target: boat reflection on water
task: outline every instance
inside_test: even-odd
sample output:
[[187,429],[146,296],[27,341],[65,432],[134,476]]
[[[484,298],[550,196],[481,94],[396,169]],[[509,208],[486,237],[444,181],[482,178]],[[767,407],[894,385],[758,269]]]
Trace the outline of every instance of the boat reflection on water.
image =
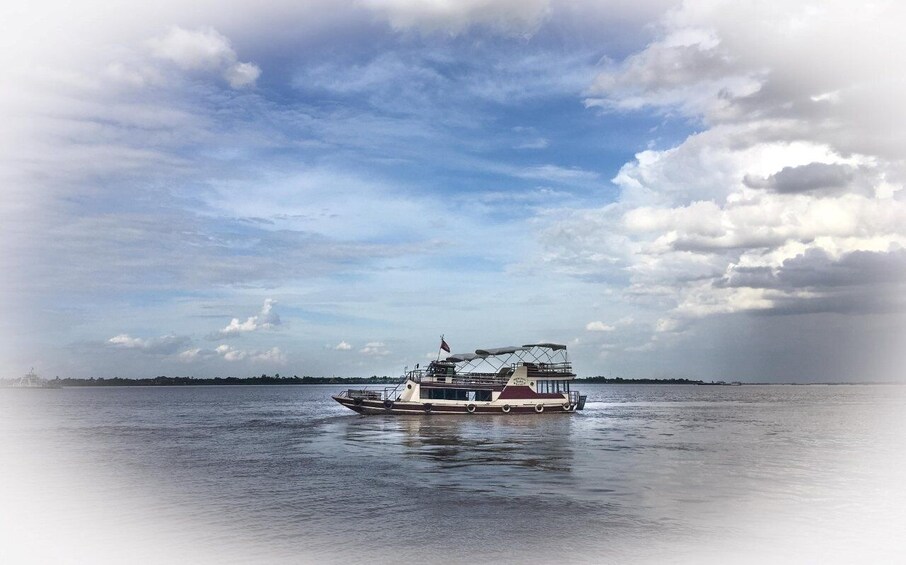
[[418,471],[424,481],[436,481],[437,485],[465,487],[469,490],[496,491],[504,484],[513,495],[520,486],[538,495],[539,474],[543,474],[544,491],[552,493],[560,486],[571,487],[573,480],[574,450],[571,439],[573,418],[541,418],[506,415],[471,418],[438,415],[433,417],[370,417],[350,418],[343,422],[347,444],[351,451],[368,452],[385,460],[392,456],[400,472]]

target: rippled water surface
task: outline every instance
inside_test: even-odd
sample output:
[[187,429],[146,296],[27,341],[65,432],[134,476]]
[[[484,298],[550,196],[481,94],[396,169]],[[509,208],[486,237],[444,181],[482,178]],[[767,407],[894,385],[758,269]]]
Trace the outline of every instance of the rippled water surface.
[[646,562],[763,562],[892,561],[906,549],[901,532],[906,523],[903,456],[906,386],[751,386],[733,387],[585,385],[589,403],[582,413],[533,416],[358,416],[328,398],[341,388],[325,386],[73,388],[58,390],[0,390],[7,509],[4,526],[19,547],[13,558],[29,560],[22,544],[46,545],[51,553],[64,551],[53,540],[73,539],[60,559],[90,563],[98,559],[170,562],[177,556],[196,562],[487,562],[491,561]]

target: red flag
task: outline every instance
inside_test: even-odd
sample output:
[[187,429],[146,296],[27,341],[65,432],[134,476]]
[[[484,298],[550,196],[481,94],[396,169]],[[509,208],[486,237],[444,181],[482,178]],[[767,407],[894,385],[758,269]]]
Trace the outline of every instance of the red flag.
[[449,353],[451,352],[451,350],[449,346],[442,337],[440,348],[441,349]]

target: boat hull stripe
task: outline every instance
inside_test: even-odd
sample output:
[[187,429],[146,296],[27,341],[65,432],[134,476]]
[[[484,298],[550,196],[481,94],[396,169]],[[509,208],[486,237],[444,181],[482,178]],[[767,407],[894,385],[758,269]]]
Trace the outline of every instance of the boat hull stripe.
[[[338,403],[359,413],[366,414],[416,415],[429,413],[425,411],[424,404],[418,403],[396,401],[390,409],[386,408],[382,400],[362,400],[361,405],[355,405],[352,398],[332,396]],[[433,403],[431,407],[430,414],[458,414],[466,416],[477,414],[505,414],[502,409],[503,405],[484,405],[475,403],[475,409],[473,413],[467,412],[466,405],[445,405]],[[518,413],[542,415],[547,414],[572,414],[573,410],[567,411],[562,409],[562,397],[560,397],[561,402],[545,405],[545,409],[540,413],[535,410],[536,403],[521,405],[510,404],[510,414]]]

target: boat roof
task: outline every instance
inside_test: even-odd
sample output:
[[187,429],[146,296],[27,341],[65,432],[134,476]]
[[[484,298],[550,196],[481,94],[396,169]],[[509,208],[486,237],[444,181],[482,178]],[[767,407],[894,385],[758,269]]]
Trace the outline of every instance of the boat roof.
[[476,355],[482,357],[515,353],[523,348],[512,346],[507,347],[494,348],[482,349],[477,349],[475,352]]
[[495,356],[512,354],[521,351],[526,351],[535,348],[549,349],[555,351],[566,350],[566,345],[551,343],[539,343],[535,344],[526,344],[519,347],[515,346],[476,349],[474,353],[461,353],[453,354],[445,358],[445,361],[457,363],[472,361],[476,359],[482,359]]
[[473,353],[461,353],[459,354],[454,354],[450,356],[446,357],[445,361],[453,362],[456,363],[464,361],[470,361],[480,357]]
[[537,344],[528,344],[521,346],[524,348],[530,348],[535,347],[542,348],[546,348],[554,350],[564,350],[568,347],[566,345],[550,343],[539,343]]

